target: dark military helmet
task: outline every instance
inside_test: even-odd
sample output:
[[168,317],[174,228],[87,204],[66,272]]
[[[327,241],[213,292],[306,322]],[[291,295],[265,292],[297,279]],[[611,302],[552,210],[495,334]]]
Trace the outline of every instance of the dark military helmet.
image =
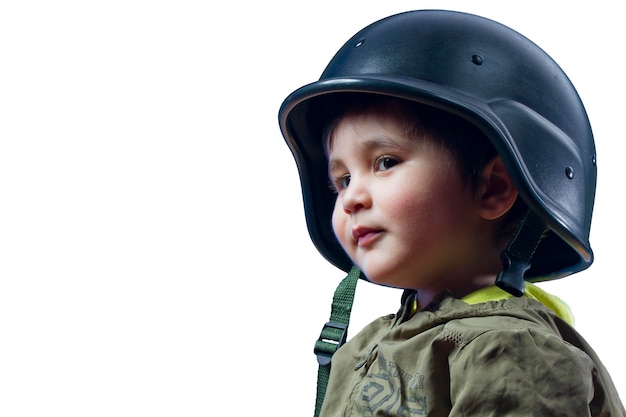
[[436,10],[421,10],[397,14],[375,22],[355,34],[334,56],[318,81],[299,88],[285,99],[279,111],[280,128],[293,154],[300,174],[307,225],[312,240],[322,255],[340,269],[348,271],[352,264],[335,237],[330,220],[336,197],[327,184],[327,163],[324,151],[320,115],[328,102],[342,93],[353,92],[382,94],[411,100],[444,110],[464,118],[479,128],[491,141],[502,157],[524,201],[549,229],[534,252],[530,269],[525,274],[525,279],[532,281],[555,279],[587,268],[594,261],[589,239],[596,184],[596,161],[594,140],[586,112],[575,88],[557,63],[533,42],[510,28],[489,19],[460,12]]

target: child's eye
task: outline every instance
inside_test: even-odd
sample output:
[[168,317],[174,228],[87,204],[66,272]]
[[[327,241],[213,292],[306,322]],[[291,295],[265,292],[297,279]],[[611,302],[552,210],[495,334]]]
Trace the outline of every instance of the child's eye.
[[349,174],[345,174],[345,175],[338,177],[333,180],[332,179],[331,187],[333,191],[337,193],[347,188],[350,182],[350,178],[351,178]]
[[375,164],[375,169],[378,171],[384,171],[389,169],[400,163],[401,162],[397,159],[393,157],[389,156],[382,156],[378,158],[377,157]]
[[347,175],[347,174],[339,178],[339,182],[338,183],[340,187],[339,188],[339,189],[343,189],[347,188],[350,182],[350,175]]

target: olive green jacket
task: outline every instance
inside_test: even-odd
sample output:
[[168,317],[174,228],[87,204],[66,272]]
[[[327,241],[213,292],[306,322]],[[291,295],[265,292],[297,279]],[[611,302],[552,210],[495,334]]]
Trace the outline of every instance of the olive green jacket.
[[568,416],[625,416],[624,408],[608,373],[592,349],[578,333],[563,319],[536,297],[505,298],[495,297],[490,301],[470,303],[444,294],[422,311],[412,314],[411,309],[414,293],[404,291],[403,306],[397,314],[383,317],[371,323],[337,351],[332,361],[330,378],[320,417],[359,416],[371,417],[414,416]]

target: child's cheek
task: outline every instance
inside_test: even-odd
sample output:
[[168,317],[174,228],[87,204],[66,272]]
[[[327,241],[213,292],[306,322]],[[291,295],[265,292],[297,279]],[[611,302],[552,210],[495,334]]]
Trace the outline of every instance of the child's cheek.
[[349,241],[345,239],[351,239],[351,232],[349,222],[349,215],[344,212],[341,202],[338,200],[335,205],[332,216],[332,225],[334,233],[337,238],[344,249],[344,250],[348,250],[347,245]]

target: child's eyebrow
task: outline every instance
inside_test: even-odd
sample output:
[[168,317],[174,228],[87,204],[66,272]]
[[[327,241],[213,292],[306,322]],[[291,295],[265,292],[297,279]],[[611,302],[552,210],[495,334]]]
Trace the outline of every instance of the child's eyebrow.
[[362,143],[363,151],[369,152],[381,149],[401,150],[406,149],[406,145],[403,141],[406,139],[387,136],[382,137],[376,137],[365,139]]
[[379,136],[366,138],[359,142],[358,151],[367,154],[381,151],[388,152],[400,152],[407,149],[409,145],[408,143],[408,139],[400,137],[393,136]]
[[328,165],[328,169],[327,173],[330,180],[331,179],[332,180],[334,176],[333,173],[334,172],[342,168],[343,165],[341,161],[333,158],[334,159],[329,159]]
[[[382,137],[373,137],[364,139],[358,143],[358,152],[362,153],[367,155],[382,150],[386,152],[400,152],[407,149],[407,146],[404,141],[409,139],[390,137],[392,136],[386,136]],[[334,158],[332,150],[329,152],[328,167],[329,178],[332,172],[337,169],[341,169],[343,165],[341,158]]]

